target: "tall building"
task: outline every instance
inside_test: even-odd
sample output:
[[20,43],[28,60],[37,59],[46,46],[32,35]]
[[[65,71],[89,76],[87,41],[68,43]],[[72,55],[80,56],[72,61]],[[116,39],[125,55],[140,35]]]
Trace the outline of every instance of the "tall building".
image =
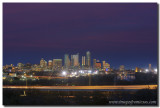
[[86,64],[89,68],[91,65],[91,54],[88,50],[86,53]]
[[52,60],[49,60],[48,63],[48,67],[51,68],[52,68],[53,64],[52,65]]
[[93,69],[96,69],[96,59],[93,59]]
[[151,66],[151,64],[149,64],[149,72],[151,72],[152,71]]
[[62,59],[53,59],[53,70],[55,70],[60,71],[62,68]]
[[64,56],[64,64],[65,68],[69,68],[70,64],[70,61],[69,56],[70,55],[66,54]]
[[85,56],[82,56],[82,66],[85,66]]
[[74,66],[79,66],[79,53],[78,53],[74,55],[71,55],[71,65]]
[[102,61],[104,71],[106,68],[106,64],[105,66],[106,62],[104,61]]
[[45,67],[46,65],[46,61],[42,58],[40,61],[40,67]]

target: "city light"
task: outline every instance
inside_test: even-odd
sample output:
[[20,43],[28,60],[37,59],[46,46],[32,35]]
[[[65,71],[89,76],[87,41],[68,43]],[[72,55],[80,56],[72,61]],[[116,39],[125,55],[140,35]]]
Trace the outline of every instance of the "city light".
[[93,71],[90,70],[87,72],[91,73]]
[[64,75],[65,77],[66,74],[65,70],[64,72],[63,70],[62,75]]
[[150,70],[147,69],[144,71],[148,72]]
[[155,72],[157,72],[157,69],[154,69]]

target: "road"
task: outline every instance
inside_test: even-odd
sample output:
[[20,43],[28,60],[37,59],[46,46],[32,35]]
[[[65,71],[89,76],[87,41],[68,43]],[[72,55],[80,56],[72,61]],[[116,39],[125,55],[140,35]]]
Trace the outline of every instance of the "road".
[[19,89],[42,89],[46,90],[44,89],[57,90],[136,90],[149,88],[150,89],[154,89],[158,86],[156,85],[118,85],[114,86],[113,85],[109,86],[3,86],[3,88]]

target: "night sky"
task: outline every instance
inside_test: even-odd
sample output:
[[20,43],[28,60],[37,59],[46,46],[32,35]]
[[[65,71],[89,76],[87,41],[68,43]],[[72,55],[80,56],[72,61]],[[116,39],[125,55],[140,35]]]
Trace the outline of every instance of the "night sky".
[[79,3],[75,4],[65,3],[61,4],[53,3],[4,3],[3,6],[3,65],[11,64],[17,65],[18,62],[26,63],[39,64],[39,62],[42,57],[47,60],[59,58],[64,59],[64,53],[73,54],[80,53],[80,63],[81,61],[81,56],[86,54],[88,50],[91,52],[91,58],[93,63],[93,58],[101,60],[100,61],[104,60],[108,62],[112,67],[117,68],[121,65],[125,65],[125,68],[135,68],[136,66],[146,68],[150,62],[153,67],[157,67],[157,40],[158,36],[157,32],[158,18],[158,5],[155,3],[141,3],[137,4],[129,3],[131,4],[123,3],[116,4],[106,3],[85,3],[87,4]]

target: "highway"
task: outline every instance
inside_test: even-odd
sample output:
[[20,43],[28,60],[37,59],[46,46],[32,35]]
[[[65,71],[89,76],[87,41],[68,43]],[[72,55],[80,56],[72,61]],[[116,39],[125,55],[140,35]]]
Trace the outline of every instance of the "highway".
[[145,89],[149,88],[150,89],[154,89],[158,86],[156,85],[117,85],[115,86],[112,85],[108,86],[3,86],[3,88],[18,89],[39,89],[46,90],[44,89],[51,90],[107,90],[105,91],[109,90],[107,91],[112,90],[136,90]]

